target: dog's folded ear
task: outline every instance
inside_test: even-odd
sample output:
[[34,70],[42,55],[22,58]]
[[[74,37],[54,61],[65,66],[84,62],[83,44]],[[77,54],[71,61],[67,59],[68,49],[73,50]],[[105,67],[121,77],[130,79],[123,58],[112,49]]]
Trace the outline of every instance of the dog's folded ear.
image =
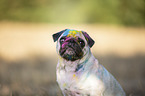
[[63,32],[64,32],[68,29],[64,29],[66,30],[63,30],[52,35],[54,42],[56,42]]
[[94,45],[95,42],[86,32],[82,31],[83,34],[87,41],[90,48]]

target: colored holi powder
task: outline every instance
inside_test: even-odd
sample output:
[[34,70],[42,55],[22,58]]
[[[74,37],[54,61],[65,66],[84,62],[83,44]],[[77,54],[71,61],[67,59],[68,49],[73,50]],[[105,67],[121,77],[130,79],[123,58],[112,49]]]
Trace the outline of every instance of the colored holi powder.
[[64,48],[66,44],[67,46],[68,42],[66,42],[62,44],[62,48]]
[[77,76],[74,74],[73,73],[73,78],[77,80],[78,80]]
[[76,34],[81,34],[83,32],[81,31],[73,30],[67,29],[64,33],[63,35],[69,37],[76,37]]
[[[76,71],[77,71],[83,67],[83,64],[79,64],[77,68],[76,67]],[[84,71],[84,68],[83,69]]]
[[83,34],[85,35],[87,42],[88,40],[88,38],[90,38],[88,34],[86,33]]
[[64,82],[63,87],[66,87],[66,83],[65,84]]
[[74,79],[76,76],[74,73],[73,75]]
[[73,30],[68,32],[70,33],[66,36],[69,37],[77,37],[75,35],[79,33],[81,33],[81,31]]
[[73,57],[71,55],[68,56],[68,57],[70,61]]

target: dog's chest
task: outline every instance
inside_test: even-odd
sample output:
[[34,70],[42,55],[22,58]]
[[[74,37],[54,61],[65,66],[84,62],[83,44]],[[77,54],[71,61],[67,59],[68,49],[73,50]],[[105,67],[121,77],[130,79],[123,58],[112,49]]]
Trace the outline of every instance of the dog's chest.
[[66,72],[63,70],[59,71],[57,71],[57,80],[59,84],[59,85],[61,88],[62,89],[68,88],[72,88],[76,86],[80,81],[80,74],[77,74],[73,72]]
[[101,94],[104,89],[102,82],[98,79],[97,80],[96,76],[91,73],[86,72],[84,73],[69,73],[64,71],[61,71],[57,72],[57,80],[61,89],[66,96],[90,96],[94,94]]

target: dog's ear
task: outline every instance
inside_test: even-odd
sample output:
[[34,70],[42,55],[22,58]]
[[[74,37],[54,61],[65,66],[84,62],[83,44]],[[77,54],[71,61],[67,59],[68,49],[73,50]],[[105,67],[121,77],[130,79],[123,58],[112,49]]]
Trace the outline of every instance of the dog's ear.
[[54,42],[58,40],[58,39],[64,31],[68,30],[66,29],[64,30],[63,30],[59,32],[52,35]]
[[90,46],[90,48],[94,45],[95,41],[85,32],[82,31],[83,34],[87,41],[89,46]]

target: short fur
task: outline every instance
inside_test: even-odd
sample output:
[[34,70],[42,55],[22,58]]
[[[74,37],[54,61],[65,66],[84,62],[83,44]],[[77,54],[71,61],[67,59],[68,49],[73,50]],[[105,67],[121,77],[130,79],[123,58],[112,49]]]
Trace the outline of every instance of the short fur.
[[[94,43],[94,41],[86,32],[67,29],[61,33],[61,36],[60,33],[58,38],[56,35],[52,35],[57,37],[57,45],[56,47],[58,55],[59,53],[59,58],[57,66],[57,81],[61,89],[64,96],[125,96],[125,93],[120,85],[117,81],[102,65],[98,63],[98,61],[93,55],[90,50]],[[77,37],[79,37],[83,39],[85,43],[85,46],[81,49],[83,53],[83,54],[82,58],[75,60],[76,61],[67,60],[61,56],[60,57],[59,51],[60,51],[62,46],[60,43],[60,38],[64,36],[68,36],[71,40],[72,38],[77,40]],[[55,38],[54,42],[56,40]],[[74,42],[77,43],[77,42],[78,41]],[[66,42],[68,42],[67,40]]]

